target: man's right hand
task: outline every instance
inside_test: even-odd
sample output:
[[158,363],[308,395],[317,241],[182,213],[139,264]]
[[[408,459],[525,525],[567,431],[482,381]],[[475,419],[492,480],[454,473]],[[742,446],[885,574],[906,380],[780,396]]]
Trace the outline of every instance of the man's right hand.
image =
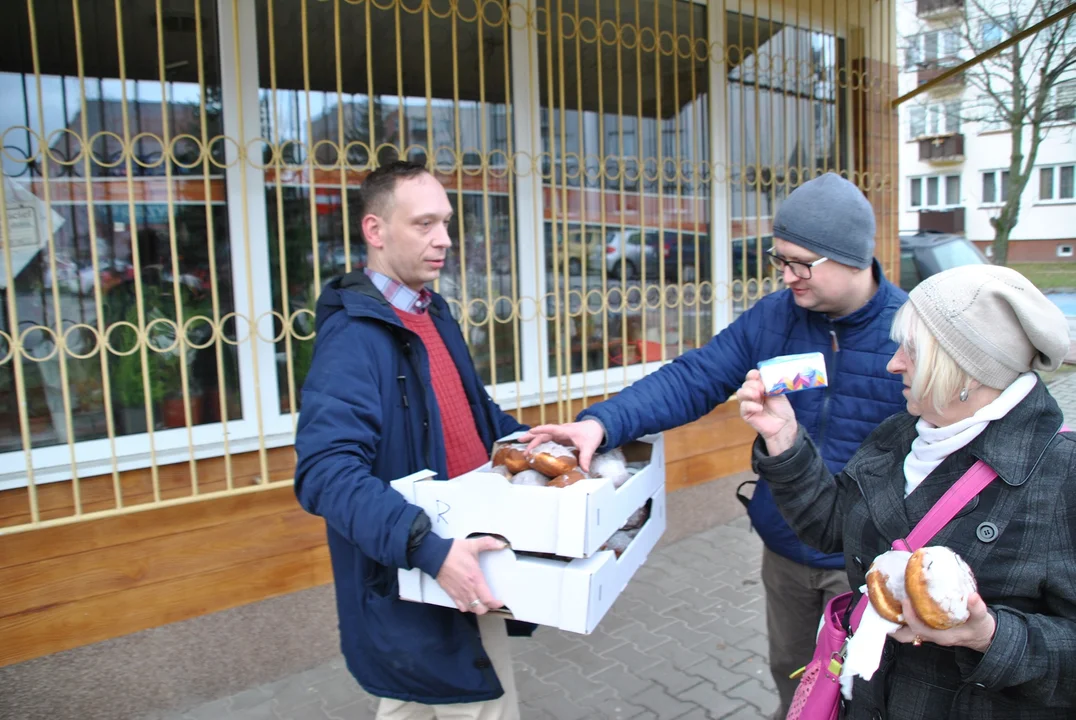
[[493,597],[487,585],[478,562],[479,552],[498,550],[505,548],[505,543],[493,537],[486,536],[472,539],[455,539],[435,579],[452,599],[461,612],[473,612],[481,616],[492,609],[503,607],[503,603]]
[[583,471],[589,471],[590,463],[595,452],[604,439],[604,430],[599,422],[589,419],[585,419],[581,421],[559,425],[542,425],[535,427],[519,438],[521,442],[530,442],[527,449],[528,453],[542,443],[552,441],[563,445],[575,447],[579,452],[579,465]]

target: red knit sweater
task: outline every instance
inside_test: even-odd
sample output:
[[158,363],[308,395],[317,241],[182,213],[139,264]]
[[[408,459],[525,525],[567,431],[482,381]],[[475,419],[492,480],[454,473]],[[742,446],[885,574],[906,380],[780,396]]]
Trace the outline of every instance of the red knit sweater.
[[433,322],[429,313],[416,314],[396,309],[397,314],[406,327],[416,333],[422,341],[428,353],[432,382],[442,421],[449,477],[455,477],[475,469],[489,460],[487,451],[478,433],[475,421],[456,366]]

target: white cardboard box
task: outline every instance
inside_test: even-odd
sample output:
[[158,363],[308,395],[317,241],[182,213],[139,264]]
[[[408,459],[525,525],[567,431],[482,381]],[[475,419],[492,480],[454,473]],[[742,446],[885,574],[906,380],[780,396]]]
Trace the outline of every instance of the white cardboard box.
[[516,551],[554,554],[569,558],[583,558],[593,555],[665,482],[664,438],[659,433],[625,445],[623,449],[629,462],[645,460],[649,455],[649,464],[616,489],[608,479],[586,479],[564,488],[511,485],[500,475],[489,472],[489,465],[447,481],[432,480],[433,472],[423,471],[394,481],[390,484],[410,502],[423,508],[431,519],[434,533],[447,538],[465,538],[477,533],[503,536]]
[[[663,534],[666,526],[665,488],[663,483],[652,496],[651,516],[619,558],[611,551],[602,551],[583,559],[551,559],[518,555],[511,549],[481,553],[480,565],[493,596],[505,604],[506,615],[516,619],[585,634],[594,630]],[[399,570],[400,597],[405,600],[455,607],[454,603],[435,580],[420,570]]]

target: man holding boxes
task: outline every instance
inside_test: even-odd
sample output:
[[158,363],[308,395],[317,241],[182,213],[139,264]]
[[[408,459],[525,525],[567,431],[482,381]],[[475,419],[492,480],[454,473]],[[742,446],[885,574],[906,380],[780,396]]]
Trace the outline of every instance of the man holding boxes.
[[[596,451],[613,448],[642,435],[665,431],[694,421],[734,396],[749,371],[762,361],[778,356],[822,351],[827,364],[827,388],[790,395],[797,417],[818,447],[829,469],[836,474],[880,421],[903,409],[902,381],[885,368],[897,345],[888,337],[893,316],[908,296],[885,279],[874,256],[875,219],[871,206],[854,184],[830,172],[796,188],[783,203],[774,217],[772,264],[781,271],[787,288],[763,298],[703,347],[686,353],[609,399],[583,410],[573,424],[538,426],[525,436],[534,445],[551,439],[578,448],[583,469]],[[747,508],[752,524],[765,544],[761,574],[765,588],[770,666],[782,703],[774,717],[784,718],[798,682],[788,676],[811,660],[819,618],[829,598],[848,589],[843,556],[825,555],[801,543],[781,516],[765,483],[759,480]]]
[[[431,518],[388,485],[392,480],[428,468],[444,479],[473,470],[488,461],[494,440],[525,428],[491,401],[476,370],[463,337],[444,299],[425,287],[439,276],[451,243],[447,230],[454,211],[441,184],[420,165],[396,161],[369,174],[361,189],[361,225],[368,252],[368,267],[329,282],[317,302],[315,355],[304,385],[296,442],[295,494],[306,511],[325,518],[334,575],[342,649],[349,669],[366,691],[381,698],[378,720],[515,720],[519,714],[507,634],[530,634],[534,628],[487,612],[503,605],[489,592],[478,563],[479,553],[504,547],[492,537],[449,540],[431,532]],[[457,605],[456,609],[399,600],[397,571],[417,567],[435,579]]]

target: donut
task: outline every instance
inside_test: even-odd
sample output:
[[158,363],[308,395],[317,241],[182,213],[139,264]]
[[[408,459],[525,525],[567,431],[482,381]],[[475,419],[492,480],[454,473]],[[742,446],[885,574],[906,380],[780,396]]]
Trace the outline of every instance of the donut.
[[905,575],[905,589],[915,611],[923,623],[934,629],[944,630],[963,624],[969,618],[968,599],[977,589],[973,574],[965,562],[954,551],[942,546],[932,546],[918,549],[909,559]]
[[549,478],[537,470],[527,469],[513,476],[511,483],[515,485],[536,486],[546,486],[549,482]]
[[628,519],[620,529],[623,530],[635,530],[641,528],[649,518],[650,512],[650,500],[648,502],[636,510]]
[[491,469],[491,473],[499,475],[510,481],[512,480],[513,474],[505,465],[501,464],[502,465],[494,465]]
[[902,601],[905,596],[905,571],[911,552],[892,550],[877,556],[866,573],[866,583],[871,604],[881,617],[893,623],[904,624]]
[[552,487],[557,487],[562,488],[573,484],[587,477],[583,472],[577,469],[573,469],[566,473],[560,475],[549,481],[548,485]]
[[619,447],[608,452],[593,457],[590,467],[592,477],[605,478],[612,480],[614,487],[618,488],[632,476],[627,469],[625,455]]
[[525,446],[519,445],[506,445],[497,450],[492,460],[492,466],[505,466],[513,475],[528,469],[530,466],[524,451]]
[[578,460],[572,449],[552,442],[547,442],[538,446],[531,452],[529,460],[530,466],[552,478],[565,474],[575,469],[578,465]]
[[599,549],[599,551],[606,550],[612,550],[618,559],[627,548],[635,537],[624,530],[617,530]]

